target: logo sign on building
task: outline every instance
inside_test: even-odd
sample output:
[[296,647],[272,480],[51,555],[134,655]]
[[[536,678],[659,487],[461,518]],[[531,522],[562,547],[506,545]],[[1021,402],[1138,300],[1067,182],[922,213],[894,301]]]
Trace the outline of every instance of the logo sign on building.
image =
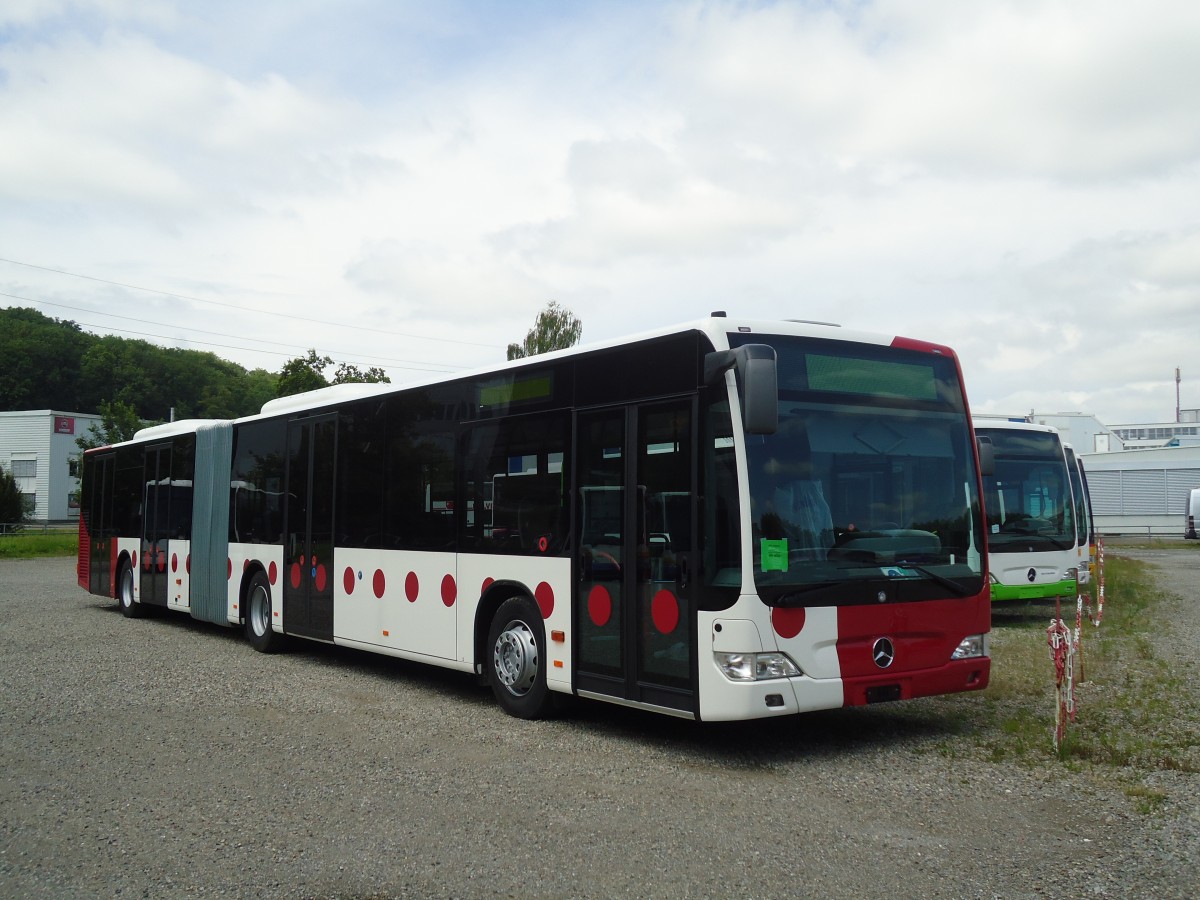
[[63,416],[56,416],[54,420],[54,431],[57,434],[72,435],[75,433],[75,421],[73,417]]

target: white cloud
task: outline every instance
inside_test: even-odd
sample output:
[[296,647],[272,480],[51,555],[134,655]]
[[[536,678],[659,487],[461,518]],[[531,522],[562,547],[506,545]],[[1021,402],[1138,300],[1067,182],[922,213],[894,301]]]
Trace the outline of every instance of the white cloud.
[[[181,327],[220,317],[233,332],[311,345],[323,339],[382,357],[411,359],[418,352],[385,331],[418,331],[499,347],[520,337],[551,298],[580,314],[586,339],[610,338],[723,308],[750,315],[812,318],[947,343],[959,350],[977,408],[1082,406],[1112,416],[1156,399],[1159,375],[1177,365],[1200,321],[1200,122],[1190,93],[1200,77],[1200,7],[1188,2],[911,2],[582,4],[564,8],[356,3],[348,13],[308,4],[61,3],[7,5],[0,19],[11,37],[0,49],[0,238],[6,257],[283,313],[278,319],[179,305]],[[21,289],[85,293],[88,285],[41,274]],[[468,365],[491,351],[445,344],[436,357]],[[326,329],[284,315],[372,324],[375,332]],[[13,274],[0,264],[0,290]]]

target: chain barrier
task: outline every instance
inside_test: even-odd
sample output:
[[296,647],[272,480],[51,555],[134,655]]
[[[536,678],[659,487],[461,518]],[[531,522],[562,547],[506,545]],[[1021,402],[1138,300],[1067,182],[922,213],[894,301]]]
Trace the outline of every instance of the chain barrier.
[[1103,539],[1098,537],[1097,544],[1096,578],[1097,586],[1097,608],[1096,615],[1092,616],[1090,601],[1090,590],[1088,595],[1087,610],[1089,619],[1095,627],[1099,627],[1103,616],[1105,597],[1104,552]]
[[1098,537],[1095,575],[1097,608],[1094,616],[1092,610],[1092,593],[1090,583],[1084,591],[1076,583],[1076,621],[1073,629],[1062,619],[1061,598],[1055,598],[1055,615],[1047,629],[1047,639],[1049,654],[1055,669],[1055,721],[1053,733],[1055,751],[1061,750],[1067,723],[1075,721],[1077,708],[1075,692],[1075,685],[1086,680],[1082,644],[1082,625],[1085,613],[1092,625],[1098,628],[1102,620],[1105,600],[1105,568],[1103,540]]

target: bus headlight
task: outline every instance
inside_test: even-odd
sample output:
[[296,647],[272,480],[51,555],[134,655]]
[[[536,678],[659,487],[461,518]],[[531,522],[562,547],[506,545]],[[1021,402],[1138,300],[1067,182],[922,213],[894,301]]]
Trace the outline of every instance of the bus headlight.
[[952,654],[951,659],[956,660],[988,656],[988,634],[970,635],[963,639]]
[[776,679],[798,676],[802,674],[801,670],[786,654],[777,652],[759,653],[728,653],[716,652],[713,656],[719,668],[726,677],[735,681],[750,681]]

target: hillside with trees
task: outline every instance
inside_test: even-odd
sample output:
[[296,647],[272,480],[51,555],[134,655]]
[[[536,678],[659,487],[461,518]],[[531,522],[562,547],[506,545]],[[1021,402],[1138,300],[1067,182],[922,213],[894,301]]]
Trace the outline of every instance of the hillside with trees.
[[[294,390],[297,371],[308,373],[303,390],[331,384],[321,371],[333,361],[312,351],[285,364],[279,374],[260,369],[248,370],[210,352],[162,347],[143,340],[88,333],[72,321],[55,319],[29,308],[0,308],[0,410],[49,409],[77,412],[132,410],[141,421],[167,421],[174,409],[175,418],[232,418],[256,413],[266,401]],[[337,369],[334,381],[389,381],[380,369],[372,368],[363,372],[345,363]]]

